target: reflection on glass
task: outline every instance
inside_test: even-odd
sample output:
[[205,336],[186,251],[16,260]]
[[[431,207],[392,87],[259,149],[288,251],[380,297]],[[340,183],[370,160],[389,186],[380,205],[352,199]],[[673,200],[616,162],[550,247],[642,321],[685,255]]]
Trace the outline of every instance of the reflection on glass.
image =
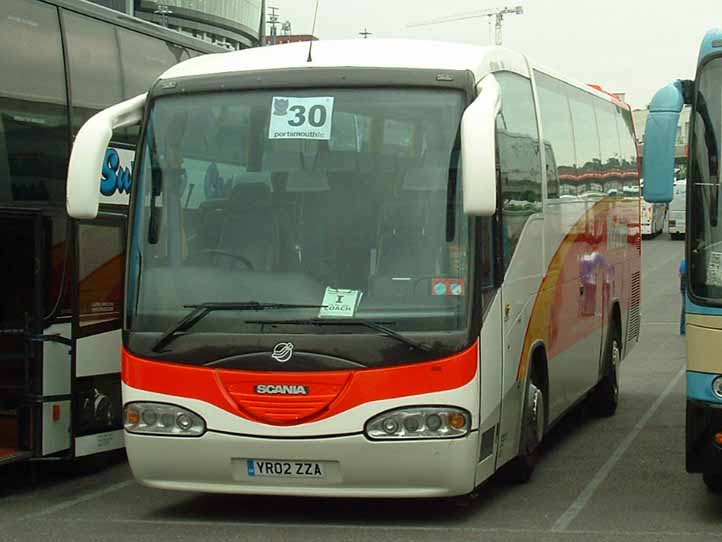
[[[463,214],[460,182],[456,182],[459,150],[454,147],[463,105],[463,94],[454,91],[325,89],[321,91],[285,91],[282,98],[264,90],[159,99],[153,109],[138,189],[140,221],[131,251],[140,255],[132,266],[129,299],[134,325],[145,330],[164,330],[185,311],[184,305],[216,301],[257,301],[265,303],[321,304],[327,288],[353,290],[361,295],[357,316],[397,321],[397,329],[460,329],[466,318],[469,257],[468,219]],[[289,97],[312,99],[303,109],[294,109],[293,123],[306,114],[314,116],[322,134],[319,139],[278,139],[274,116],[288,115]],[[244,326],[237,315],[214,313],[194,328],[241,332]],[[252,319],[316,318],[318,308],[254,314]],[[314,110],[313,99],[333,97],[332,111]],[[329,118],[328,137],[323,135],[323,118]]]
[[508,266],[523,230],[530,216],[542,211],[542,182],[537,120],[530,81],[513,73],[499,73],[495,75],[502,89],[502,111],[497,120],[497,142],[500,161],[501,189],[503,201],[504,243],[504,266]]
[[65,79],[60,32],[56,9],[43,3],[17,0],[4,0],[0,4],[0,34],[3,38],[3,50],[0,56],[0,148],[0,201],[64,201],[69,145],[67,134],[67,117]]

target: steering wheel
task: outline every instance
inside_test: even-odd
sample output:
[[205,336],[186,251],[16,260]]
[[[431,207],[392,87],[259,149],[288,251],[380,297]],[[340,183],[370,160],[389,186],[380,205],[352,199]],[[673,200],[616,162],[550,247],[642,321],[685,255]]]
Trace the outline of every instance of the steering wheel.
[[202,254],[214,254],[228,257],[236,260],[242,263],[251,271],[255,271],[254,267],[250,260],[243,256],[227,251],[219,249],[206,249],[201,251]]

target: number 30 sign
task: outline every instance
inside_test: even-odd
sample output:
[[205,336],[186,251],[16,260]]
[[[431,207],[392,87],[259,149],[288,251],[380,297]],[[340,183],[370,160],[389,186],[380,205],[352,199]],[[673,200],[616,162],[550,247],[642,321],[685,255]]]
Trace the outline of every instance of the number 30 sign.
[[294,97],[274,97],[269,126],[269,139],[297,139],[330,140],[334,102],[334,97],[310,97],[306,98]]

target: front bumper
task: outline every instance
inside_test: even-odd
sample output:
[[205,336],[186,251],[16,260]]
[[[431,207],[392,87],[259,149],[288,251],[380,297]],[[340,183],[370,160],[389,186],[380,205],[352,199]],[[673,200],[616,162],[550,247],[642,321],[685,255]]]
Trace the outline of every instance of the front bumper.
[[[164,489],[203,492],[269,495],[382,498],[444,497],[466,494],[473,490],[479,452],[478,431],[474,431],[464,438],[432,441],[370,441],[362,435],[309,439],[270,439],[224,434],[210,431],[200,438],[181,438],[125,434],[128,458],[135,477],[144,485]],[[328,461],[326,479],[279,478],[249,477],[246,459],[309,461]]]

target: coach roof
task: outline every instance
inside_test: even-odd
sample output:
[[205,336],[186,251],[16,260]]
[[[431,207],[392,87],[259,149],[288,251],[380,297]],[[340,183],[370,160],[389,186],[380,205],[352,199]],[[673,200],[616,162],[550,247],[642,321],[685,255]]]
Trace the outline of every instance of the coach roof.
[[313,41],[312,62],[307,62],[310,42],[293,43],[197,57],[183,62],[172,67],[162,75],[160,79],[167,79],[289,69],[314,68],[387,68],[410,69],[462,70],[471,72],[477,82],[489,72],[504,70],[512,71],[530,77],[529,69],[538,69],[607,101],[611,101],[610,97],[583,84],[558,75],[551,70],[530,64],[521,53],[502,47],[484,47],[456,43],[401,39],[350,40],[330,41]]
[[493,69],[506,69],[528,75],[527,63],[522,55],[511,50],[497,47],[482,47],[453,43],[412,40],[360,40],[313,41],[312,62],[307,62],[309,47],[309,42],[293,43],[206,56],[184,62],[170,69],[163,75],[162,79],[265,70],[338,67],[343,68],[380,68],[462,70],[473,72],[477,80]]

